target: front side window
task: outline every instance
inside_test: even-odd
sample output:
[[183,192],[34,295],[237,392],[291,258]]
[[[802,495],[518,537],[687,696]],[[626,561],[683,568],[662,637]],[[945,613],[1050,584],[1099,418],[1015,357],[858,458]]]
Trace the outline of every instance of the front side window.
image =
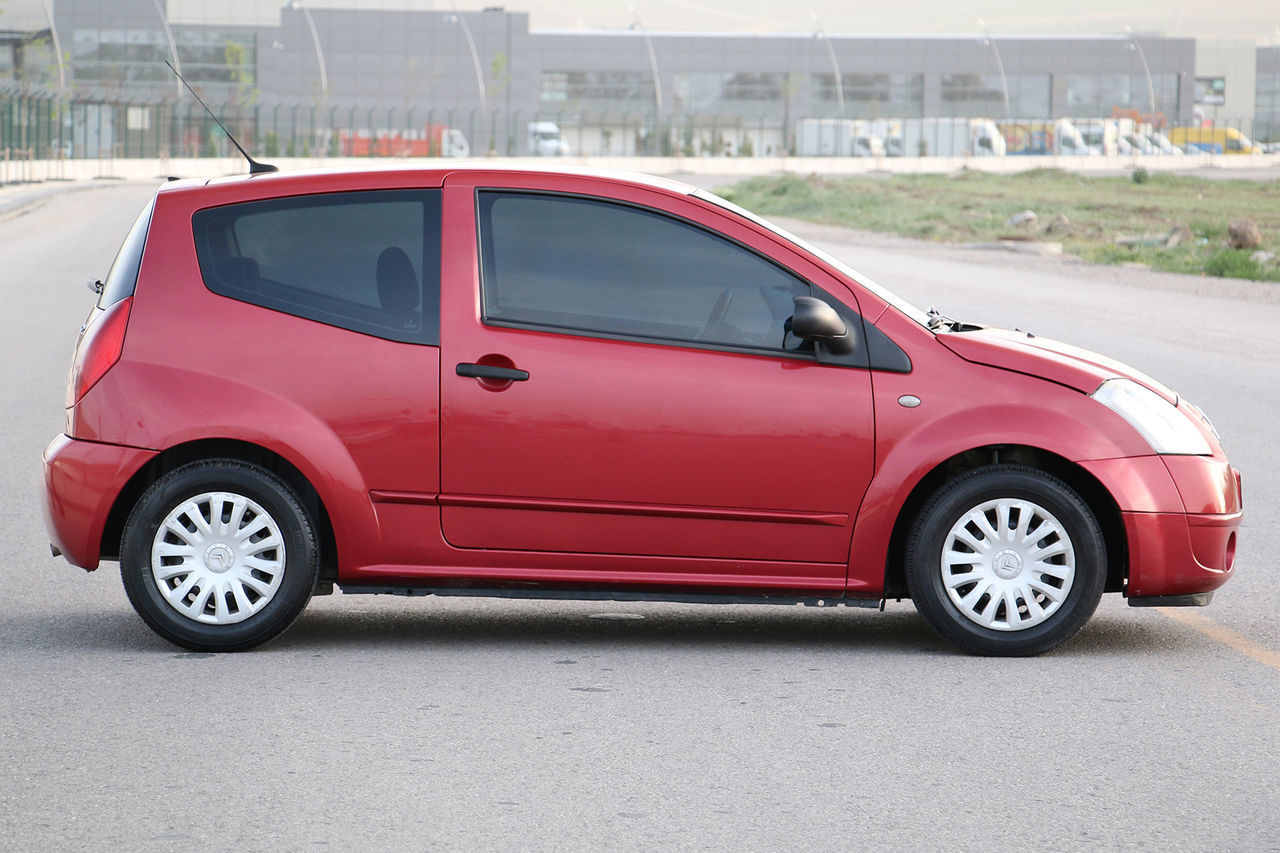
[[717,348],[786,351],[803,350],[805,345],[787,332],[795,295],[824,295],[801,279],[744,247],[692,224],[637,207],[586,198],[486,191],[479,194],[485,321],[490,324],[541,327],[595,336],[635,338]]
[[400,190],[327,194],[244,203],[200,211],[192,218],[198,257],[205,284],[215,293],[316,321],[392,340],[435,345],[439,344],[440,198],[439,190],[405,191]]

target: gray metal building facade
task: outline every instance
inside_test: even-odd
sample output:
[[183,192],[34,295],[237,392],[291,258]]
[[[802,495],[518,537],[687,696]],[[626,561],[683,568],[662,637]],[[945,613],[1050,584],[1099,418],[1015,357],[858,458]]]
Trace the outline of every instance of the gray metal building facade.
[[1254,133],[1260,139],[1280,141],[1280,46],[1268,46],[1257,48],[1255,87],[1255,112]]
[[[151,0],[57,0],[55,22],[66,59],[64,97],[74,102],[132,105],[137,120],[126,126],[113,112],[113,145],[140,131],[180,149],[190,146],[185,129],[202,122],[163,64],[176,53],[186,76],[222,114],[231,116],[260,149],[267,134],[312,146],[331,145],[333,130],[406,131],[431,123],[462,128],[476,151],[525,154],[528,121],[556,120],[576,153],[774,153],[794,144],[795,123],[805,118],[892,119],[961,116],[1022,119],[1109,118],[1119,111],[1172,124],[1191,121],[1195,91],[1195,41],[1154,35],[1042,36],[822,36],[531,30],[529,14],[516,11],[357,11],[284,7],[277,27],[170,25]],[[19,68],[9,59],[9,87],[38,78],[49,87],[49,69]],[[1265,62],[1275,61],[1259,50],[1259,107],[1262,112]]]

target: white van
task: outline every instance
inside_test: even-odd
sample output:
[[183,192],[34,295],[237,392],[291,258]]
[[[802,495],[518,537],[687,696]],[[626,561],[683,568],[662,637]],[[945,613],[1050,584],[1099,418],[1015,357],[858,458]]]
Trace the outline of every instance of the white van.
[[546,121],[532,122],[528,124],[530,153],[536,156],[565,156],[569,154],[569,145],[561,136],[560,128],[556,122]]

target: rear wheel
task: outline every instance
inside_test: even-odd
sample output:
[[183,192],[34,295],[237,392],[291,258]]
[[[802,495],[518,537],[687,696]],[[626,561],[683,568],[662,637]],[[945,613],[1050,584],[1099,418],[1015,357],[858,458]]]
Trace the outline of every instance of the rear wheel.
[[914,605],[943,638],[969,652],[994,655],[1034,655],[1050,650],[1073,636],[1094,613],[1105,584],[1107,559],[1104,536],[1090,508],[1070,486],[1055,476],[1025,466],[993,465],[972,471],[944,485],[923,505],[909,536],[906,551],[906,576]]
[[284,631],[307,604],[318,578],[318,549],[313,527],[295,492],[278,477],[256,466],[233,460],[214,460],[186,465],[163,476],[144,493],[127,521],[121,547],[121,573],[126,592],[137,613],[159,634],[182,647],[199,651],[237,651],[259,645]]

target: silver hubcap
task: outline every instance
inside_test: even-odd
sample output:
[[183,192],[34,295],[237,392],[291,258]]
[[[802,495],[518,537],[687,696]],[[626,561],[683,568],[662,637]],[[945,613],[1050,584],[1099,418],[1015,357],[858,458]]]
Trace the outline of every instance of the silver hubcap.
[[284,577],[286,554],[280,526],[260,505],[244,496],[226,492],[210,492],[194,496],[171,511],[161,523],[153,542],[151,564],[153,578],[162,596],[178,613],[198,622],[219,625],[240,622],[257,613],[273,599]]
[[1025,630],[1046,621],[1061,607],[1071,589],[1075,574],[1075,550],[1063,525],[1044,508],[1028,500],[1000,499],[979,504],[961,517],[951,528],[944,543],[940,566],[942,581],[950,600],[967,619],[989,629],[1004,631]]

